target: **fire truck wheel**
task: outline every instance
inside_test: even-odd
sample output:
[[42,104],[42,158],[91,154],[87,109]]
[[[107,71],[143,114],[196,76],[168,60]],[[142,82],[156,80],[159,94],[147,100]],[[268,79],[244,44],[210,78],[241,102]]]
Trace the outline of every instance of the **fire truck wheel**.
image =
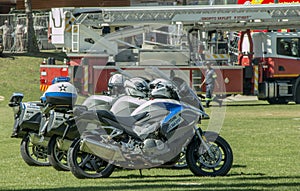
[[284,98],[270,98],[267,100],[269,104],[286,104],[289,102]]
[[295,96],[295,102],[296,104],[300,104],[300,84],[299,84],[296,89]]

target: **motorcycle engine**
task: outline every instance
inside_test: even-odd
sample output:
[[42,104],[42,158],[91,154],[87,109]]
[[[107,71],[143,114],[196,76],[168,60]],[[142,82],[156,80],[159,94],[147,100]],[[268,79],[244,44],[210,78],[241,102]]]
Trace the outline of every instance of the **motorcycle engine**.
[[147,139],[143,141],[144,145],[143,149],[144,153],[150,156],[154,156],[159,155],[166,153],[169,149],[168,147],[163,141],[155,139]]

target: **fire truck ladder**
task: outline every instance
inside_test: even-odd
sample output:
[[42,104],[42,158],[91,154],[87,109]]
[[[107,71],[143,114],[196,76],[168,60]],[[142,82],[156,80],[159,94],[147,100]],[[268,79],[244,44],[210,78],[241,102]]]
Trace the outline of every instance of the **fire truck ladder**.
[[299,28],[300,4],[264,4],[262,5],[225,5],[203,6],[162,6],[146,7],[106,8],[96,8],[85,10],[76,9],[73,14],[79,14],[81,18],[77,21],[82,24],[92,25],[96,23],[103,25],[104,24],[119,26],[126,25],[140,25],[163,24],[171,24],[176,22],[180,22],[184,25],[191,25],[201,27],[207,30],[212,29],[229,30],[234,31],[248,29],[267,29],[272,30],[286,28]]
[[229,36],[228,52],[230,57],[230,61],[231,63],[235,63],[239,60],[237,58],[239,54],[238,46],[239,36],[237,32],[231,32],[229,35]]
[[[148,26],[160,24],[163,25],[169,25],[173,24],[182,25],[184,29],[195,28],[201,31],[219,30],[238,31],[249,29],[254,29],[275,30],[287,28],[299,28],[300,24],[300,4],[264,4],[262,5],[225,5],[203,6],[162,6],[140,7],[127,7],[87,8],[76,8],[70,11],[76,18],[75,23],[78,25],[84,25],[88,27],[92,26],[96,27],[103,26]],[[238,51],[232,46],[230,51],[235,55]],[[210,58],[215,59],[212,54]]]
[[[111,7],[103,8],[79,8],[69,9],[65,15],[72,13],[75,18],[72,24],[83,25],[89,28],[95,28],[105,26],[137,26],[166,25],[177,24],[182,25],[184,29],[197,28],[202,31],[217,30],[239,31],[249,29],[255,29],[274,30],[286,28],[298,28],[300,25],[300,4],[266,4],[262,5],[236,5],[192,6],[162,6],[140,7],[121,7],[115,8]],[[75,41],[74,45],[78,45]],[[72,46],[76,48],[77,50],[77,46]],[[77,34],[73,35],[77,37]]]

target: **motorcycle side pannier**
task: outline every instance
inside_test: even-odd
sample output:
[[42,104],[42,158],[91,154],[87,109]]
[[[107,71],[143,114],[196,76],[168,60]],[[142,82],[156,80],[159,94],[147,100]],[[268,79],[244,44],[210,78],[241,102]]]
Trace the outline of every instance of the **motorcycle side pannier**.
[[26,102],[21,104],[22,110],[21,108],[20,120],[19,125],[22,131],[32,130],[37,131],[39,130],[42,114],[40,108],[40,106],[38,106],[38,103],[32,102]]

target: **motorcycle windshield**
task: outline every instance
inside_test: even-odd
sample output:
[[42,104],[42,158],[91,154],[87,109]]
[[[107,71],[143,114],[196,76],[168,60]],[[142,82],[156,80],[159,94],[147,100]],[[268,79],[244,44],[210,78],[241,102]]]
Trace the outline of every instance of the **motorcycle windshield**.
[[201,100],[196,93],[188,84],[185,80],[180,77],[176,76],[175,77],[175,73],[172,69],[170,75],[168,75],[166,74],[156,67],[150,67],[150,71],[147,71],[153,75],[163,79],[168,80],[173,83],[176,88],[176,92],[178,96],[179,101],[192,106],[199,109],[200,110],[199,112],[201,116],[201,117],[206,119],[209,118],[209,115],[205,113],[204,108],[201,102]]

